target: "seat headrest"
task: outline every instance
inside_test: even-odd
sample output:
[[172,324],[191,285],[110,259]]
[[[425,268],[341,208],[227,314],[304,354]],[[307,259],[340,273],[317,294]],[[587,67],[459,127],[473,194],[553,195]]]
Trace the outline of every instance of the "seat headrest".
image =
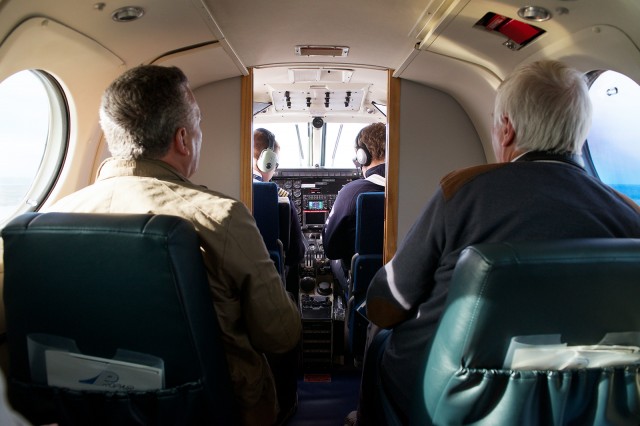
[[356,229],[355,252],[362,255],[367,254],[381,254],[383,249],[384,231],[384,192],[369,192],[367,193],[361,193],[356,200]]

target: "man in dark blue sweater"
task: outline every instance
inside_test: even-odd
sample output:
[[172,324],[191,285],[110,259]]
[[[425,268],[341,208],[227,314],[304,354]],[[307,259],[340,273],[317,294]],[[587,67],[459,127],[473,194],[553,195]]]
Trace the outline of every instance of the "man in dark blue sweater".
[[[462,250],[469,245],[485,242],[518,241],[569,238],[640,238],[640,210],[635,203],[588,174],[582,166],[581,152],[590,127],[592,107],[583,74],[559,62],[546,60],[525,65],[504,81],[498,89],[494,111],[492,142],[498,163],[477,166],[453,172],[442,178],[439,188],[428,203],[394,256],[373,278],[367,293],[367,312],[369,320],[381,327],[393,330],[382,359],[380,374],[387,394],[406,420],[410,410],[411,392],[416,384],[416,374],[428,341],[434,333],[445,303],[453,270]],[[361,424],[366,424],[366,400],[361,405]]]
[[382,123],[375,123],[365,127],[359,132],[355,142],[356,156],[355,161],[361,168],[364,178],[353,181],[344,186],[338,193],[322,232],[324,250],[327,258],[335,260],[333,270],[344,291],[352,258],[355,253],[356,209],[356,201],[359,194],[366,192],[385,192],[385,170],[386,126]]

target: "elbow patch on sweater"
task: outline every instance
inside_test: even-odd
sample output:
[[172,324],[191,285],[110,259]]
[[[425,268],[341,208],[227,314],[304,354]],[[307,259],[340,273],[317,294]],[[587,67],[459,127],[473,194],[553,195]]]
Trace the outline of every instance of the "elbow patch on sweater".
[[409,316],[409,312],[392,303],[385,299],[374,297],[367,300],[367,316],[370,321],[383,328],[389,328],[406,320]]
[[489,164],[471,167],[454,171],[448,174],[441,179],[440,184],[444,196],[447,201],[453,197],[460,188],[480,175],[491,171],[500,167],[503,167],[505,163],[497,163],[493,164]]

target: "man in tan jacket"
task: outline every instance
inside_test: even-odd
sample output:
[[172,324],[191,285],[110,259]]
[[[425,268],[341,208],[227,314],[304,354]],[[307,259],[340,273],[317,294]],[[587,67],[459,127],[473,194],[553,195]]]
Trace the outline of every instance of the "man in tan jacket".
[[141,66],[125,72],[110,85],[103,96],[100,111],[100,122],[112,156],[101,165],[95,183],[62,199],[47,210],[53,211],[119,213],[158,213],[180,216],[192,221],[200,237],[204,261],[208,272],[211,293],[220,324],[235,394],[245,424],[268,425],[275,423],[278,409],[274,380],[264,353],[284,353],[296,347],[301,336],[301,321],[297,308],[286,292],[265,247],[252,215],[241,202],[192,183],[187,179],[197,170],[202,140],[199,108],[183,72],[175,67]]

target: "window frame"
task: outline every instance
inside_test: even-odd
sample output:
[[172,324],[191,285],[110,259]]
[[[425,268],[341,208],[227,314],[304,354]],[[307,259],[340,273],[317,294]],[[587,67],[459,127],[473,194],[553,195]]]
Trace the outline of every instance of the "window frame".
[[52,192],[61,175],[69,149],[70,139],[70,110],[68,100],[62,85],[49,73],[41,69],[25,69],[14,73],[12,76],[21,72],[29,72],[39,80],[47,96],[49,104],[49,117],[48,130],[43,153],[39,166],[28,189],[20,202],[16,204],[14,210],[5,217],[0,219],[0,228],[13,218],[25,212],[36,211],[44,204]]

